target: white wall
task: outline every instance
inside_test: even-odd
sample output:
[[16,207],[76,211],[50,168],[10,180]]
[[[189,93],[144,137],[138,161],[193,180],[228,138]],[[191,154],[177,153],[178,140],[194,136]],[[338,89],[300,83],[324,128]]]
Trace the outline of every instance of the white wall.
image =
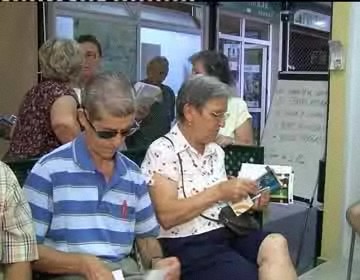
[[171,87],[176,94],[187,75],[191,70],[191,66],[188,62],[189,57],[196,52],[201,50],[201,36],[199,35],[184,33],[148,28],[143,27],[141,30],[141,43],[157,44],[161,45],[161,55],[166,57],[169,62],[169,73],[164,83]]
[[[346,141],[345,154],[345,186],[339,186],[339,188],[344,188],[345,194],[345,200],[343,205],[338,207],[343,207],[343,215],[344,219],[343,224],[343,253],[345,257],[347,257],[350,243],[350,237],[351,231],[345,220],[345,213],[350,204],[360,200],[360,145],[359,141],[360,137],[360,85],[359,81],[360,75],[360,33],[359,29],[360,23],[360,2],[351,2],[351,10],[349,34],[349,45],[346,62],[347,80],[347,88],[346,93],[340,92],[334,92],[331,94],[346,94],[346,120],[345,137]],[[354,257],[360,260],[360,255],[359,238],[357,238],[357,248]]]

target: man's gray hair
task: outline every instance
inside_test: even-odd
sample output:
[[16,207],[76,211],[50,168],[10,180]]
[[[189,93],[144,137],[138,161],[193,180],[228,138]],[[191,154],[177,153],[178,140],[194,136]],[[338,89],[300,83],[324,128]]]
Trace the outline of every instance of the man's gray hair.
[[88,82],[84,90],[82,98],[83,102],[82,101],[83,106],[88,112],[90,120],[101,120],[105,113],[115,117],[125,117],[135,112],[136,106],[134,89],[130,81],[124,74],[120,73],[121,74],[101,74],[97,75]]
[[210,100],[214,98],[219,98],[223,97],[228,98],[231,96],[231,90],[229,86],[222,82],[217,78],[205,75],[199,74],[191,77],[186,81],[184,82],[179,91],[176,101],[176,105],[177,119],[181,121],[184,120],[184,106],[187,104],[191,105],[198,109],[202,109],[206,103]]

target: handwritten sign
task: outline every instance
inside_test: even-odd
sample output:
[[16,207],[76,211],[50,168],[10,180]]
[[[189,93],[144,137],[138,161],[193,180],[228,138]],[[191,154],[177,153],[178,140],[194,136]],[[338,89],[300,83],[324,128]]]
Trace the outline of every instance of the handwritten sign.
[[264,146],[264,158],[265,164],[291,165],[295,171],[294,190],[294,195],[306,198],[310,198],[317,181],[319,160],[324,157],[326,137],[327,103],[328,101],[328,87],[327,82],[321,81],[298,81],[278,80],[277,89],[274,94],[267,121],[262,138],[261,145]]

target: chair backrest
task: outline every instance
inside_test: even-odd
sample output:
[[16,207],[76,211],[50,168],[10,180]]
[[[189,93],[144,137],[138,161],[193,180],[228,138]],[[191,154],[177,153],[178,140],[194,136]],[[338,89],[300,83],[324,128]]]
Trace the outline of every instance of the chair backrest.
[[[20,186],[23,186],[28,175],[31,170],[35,164],[38,160],[38,158],[29,158],[31,159],[10,160],[5,162],[12,170],[17,178],[19,182]],[[146,153],[146,150],[130,150],[132,151],[127,151],[121,152],[137,164],[141,165]]]
[[147,149],[139,149],[137,150],[130,150],[122,151],[121,153],[123,154],[133,161],[139,166],[140,166],[145,157]]
[[264,147],[256,146],[230,145],[224,148],[225,154],[225,168],[228,176],[233,176],[237,177],[238,172],[241,168],[241,164],[243,163],[264,164]]
[[31,170],[35,164],[38,160],[38,158],[31,158],[29,159],[13,160],[4,162],[12,169],[12,170],[17,178],[20,185],[21,186],[23,186],[28,175]]

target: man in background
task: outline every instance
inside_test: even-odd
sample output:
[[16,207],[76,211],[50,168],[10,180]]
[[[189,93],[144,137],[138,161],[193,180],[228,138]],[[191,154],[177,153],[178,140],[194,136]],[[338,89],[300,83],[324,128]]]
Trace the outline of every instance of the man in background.
[[81,79],[84,84],[97,73],[99,69],[102,55],[102,48],[100,43],[95,36],[89,34],[80,35],[77,39],[78,44],[79,43],[82,50],[85,56],[85,59],[83,64],[82,71]]
[[150,108],[139,108],[137,115],[137,120],[141,122],[140,129],[133,135],[125,140],[128,149],[131,150],[147,149],[153,141],[169,132],[175,115],[175,95],[172,89],[163,83],[168,74],[169,68],[169,62],[164,56],[155,56],[147,65],[147,78],[142,81],[143,82],[160,87],[162,94],[162,101],[153,103]]
[[4,279],[9,280],[30,280],[32,275],[30,262],[38,258],[38,254],[35,233],[33,227],[30,208],[23,194],[15,175],[7,165],[0,161],[0,280]]

